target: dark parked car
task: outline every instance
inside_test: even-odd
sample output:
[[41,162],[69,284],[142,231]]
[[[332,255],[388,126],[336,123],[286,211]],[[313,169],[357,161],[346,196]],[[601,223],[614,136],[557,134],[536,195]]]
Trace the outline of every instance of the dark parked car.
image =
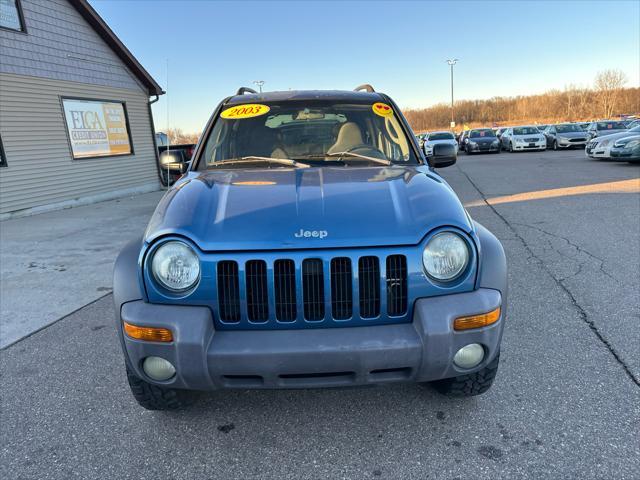
[[489,128],[484,128],[482,129],[475,129],[469,130],[468,135],[464,140],[464,149],[467,154],[483,152],[491,152],[500,153],[500,143],[493,129]]
[[[455,147],[449,144],[434,145],[434,154],[427,161],[399,108],[389,97],[367,86],[367,91],[297,91],[256,93],[244,87],[218,105],[208,123],[186,174],[162,197],[142,237],[132,241],[121,251],[114,268],[113,295],[117,330],[132,394],[143,407],[152,410],[177,409],[188,403],[189,390],[278,389],[361,386],[393,382],[431,382],[438,391],[451,396],[475,396],[489,390],[496,375],[507,308],[506,254],[497,238],[470,217],[455,193],[434,168],[455,164]],[[455,404],[473,416],[474,405]]]
[[634,135],[636,136],[625,137],[616,141],[610,151],[610,156],[611,160],[619,161],[640,162],[640,135]]
[[174,183],[186,170],[187,164],[190,160],[195,149],[195,144],[170,144],[166,134],[160,132],[156,134],[156,144],[158,149],[159,159],[159,167],[162,184],[166,186]]
[[624,122],[620,121],[610,120],[600,121],[593,122],[588,126],[586,130],[590,138],[593,138],[606,135],[621,133],[628,129]]
[[554,150],[579,147],[584,148],[589,138],[587,132],[575,124],[569,123],[566,124],[550,125],[543,132],[546,138],[547,148],[551,148]]

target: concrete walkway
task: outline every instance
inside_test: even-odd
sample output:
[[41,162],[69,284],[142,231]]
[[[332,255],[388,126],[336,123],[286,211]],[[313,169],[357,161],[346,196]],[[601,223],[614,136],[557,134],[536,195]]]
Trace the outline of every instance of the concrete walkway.
[[5,347],[111,292],[113,263],[119,251],[126,242],[143,233],[149,218],[164,192],[160,191],[91,205],[0,222],[0,349]]

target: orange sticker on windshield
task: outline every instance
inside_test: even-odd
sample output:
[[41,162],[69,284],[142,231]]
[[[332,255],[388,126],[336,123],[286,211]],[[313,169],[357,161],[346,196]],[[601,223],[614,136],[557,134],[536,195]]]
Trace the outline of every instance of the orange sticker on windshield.
[[391,107],[389,105],[379,102],[372,104],[372,108],[374,112],[375,113],[380,116],[385,117],[390,117],[393,115],[393,111]]
[[243,104],[245,105],[240,105],[229,108],[223,111],[220,116],[226,119],[241,119],[254,117],[264,115],[270,111],[270,107],[266,105],[260,104]]

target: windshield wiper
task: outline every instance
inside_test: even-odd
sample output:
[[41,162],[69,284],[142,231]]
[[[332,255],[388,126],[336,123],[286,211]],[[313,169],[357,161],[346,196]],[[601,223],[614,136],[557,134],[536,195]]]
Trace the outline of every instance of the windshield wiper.
[[388,160],[363,155],[352,152],[345,151],[343,152],[337,152],[321,154],[311,155],[306,155],[302,158],[314,159],[315,158],[339,157],[336,161],[343,161],[343,157],[349,157],[356,160],[364,160],[385,165],[392,165],[392,162]]
[[291,166],[298,168],[309,168],[310,165],[290,159],[255,156],[246,156],[226,160],[218,161],[208,165],[208,168],[224,165],[241,164],[252,164],[258,162],[263,162]]

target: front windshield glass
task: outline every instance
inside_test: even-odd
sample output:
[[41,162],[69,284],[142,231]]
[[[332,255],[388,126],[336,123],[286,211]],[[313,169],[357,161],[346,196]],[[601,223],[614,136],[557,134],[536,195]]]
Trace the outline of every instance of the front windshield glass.
[[613,121],[611,122],[598,122],[597,125],[597,129],[600,130],[623,129],[626,129],[625,123],[617,121]]
[[[204,151],[204,162],[200,162],[200,168],[215,168],[217,163],[231,165],[230,161],[243,160],[245,163],[235,163],[233,168],[244,166],[255,167],[257,163],[263,162],[271,167],[286,166],[284,162],[269,161],[269,159],[291,159],[307,166],[343,165],[348,166],[366,166],[389,163],[398,164],[418,164],[417,159],[396,115],[391,106],[381,103],[340,103],[328,101],[308,101],[288,100],[279,102],[225,107],[210,133]],[[233,119],[234,109],[240,108],[240,113]]]
[[538,134],[541,132],[535,127],[517,127],[513,128],[513,134],[516,135],[525,135]]
[[471,130],[469,134],[469,138],[491,137],[495,137],[495,132],[491,129],[480,129],[476,130]]
[[439,132],[435,133],[429,134],[428,139],[429,141],[438,140],[453,140],[454,138],[453,134],[452,134],[448,132]]
[[583,132],[584,131],[579,125],[573,124],[570,124],[566,125],[557,125],[556,128],[557,133]]

